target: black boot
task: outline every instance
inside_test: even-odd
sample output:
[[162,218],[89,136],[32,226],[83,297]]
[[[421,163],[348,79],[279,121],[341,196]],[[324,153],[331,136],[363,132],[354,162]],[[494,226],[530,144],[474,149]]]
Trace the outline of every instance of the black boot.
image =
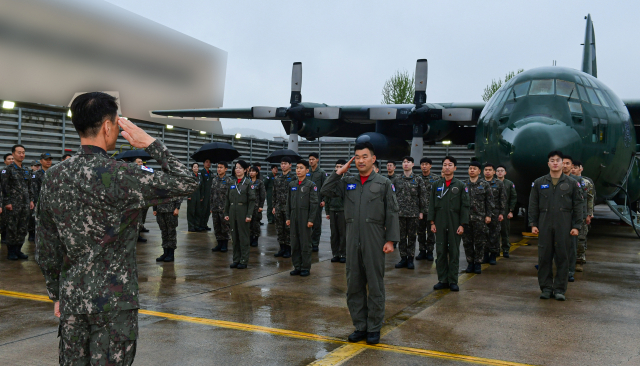
[[506,250],[504,251],[503,252],[503,257],[505,258],[509,258],[509,252],[510,251]]
[[430,261],[434,261],[433,251],[427,251],[427,260]]
[[147,230],[143,225],[140,229],[140,232],[145,232],[145,233],[149,232],[148,228]]
[[258,245],[258,237],[256,236],[252,237],[251,236],[250,245],[252,247],[257,247]]
[[284,258],[291,258],[292,253],[291,252],[291,246],[289,245],[285,245],[285,251],[282,256]]
[[147,242],[147,239],[143,238],[139,235],[137,241],[138,242]]
[[319,252],[319,247],[317,246],[312,246],[312,252]]
[[8,254],[7,259],[10,260],[18,260],[18,257],[16,256],[14,246],[10,245],[7,246],[8,250]]
[[24,260],[28,259],[28,255],[25,254],[21,252],[21,246],[14,246],[14,253],[18,259],[22,259]]
[[222,244],[220,250],[222,252],[226,252],[228,251],[228,247],[227,246],[228,244],[228,240],[224,240],[223,242],[222,240]]
[[167,255],[164,259],[164,262],[173,262],[174,260],[174,249],[172,248],[167,248]]
[[401,260],[395,266],[395,268],[406,268],[408,263],[407,261],[407,257],[405,256],[401,256]]
[[473,273],[475,269],[475,267],[474,263],[468,263],[468,265],[465,271],[467,273]]
[[29,240],[31,242],[35,242],[35,231],[31,230],[33,231],[29,231],[28,241]]
[[410,256],[409,256],[407,258],[407,269],[413,269],[415,268],[414,263],[414,257]]
[[476,263],[474,266],[474,270],[475,274],[481,274],[482,272],[481,265],[480,263]]
[[484,264],[489,263],[490,259],[490,255],[487,251],[484,255],[482,262]]
[[167,256],[167,248],[163,248],[163,253],[160,257],[156,258],[156,262],[160,262],[164,261],[164,260]]
[[496,259],[496,253],[491,253],[489,256],[489,264],[491,265],[495,265],[497,264]]
[[284,249],[284,245],[280,245],[280,249],[276,254],[275,252],[274,257],[282,257],[285,251]]
[[222,240],[218,240],[217,242],[217,246],[213,248],[212,247],[212,252],[219,252],[221,249],[223,240],[222,242]]
[[426,250],[420,250],[418,256],[415,257],[415,260],[422,260],[427,259],[427,255]]

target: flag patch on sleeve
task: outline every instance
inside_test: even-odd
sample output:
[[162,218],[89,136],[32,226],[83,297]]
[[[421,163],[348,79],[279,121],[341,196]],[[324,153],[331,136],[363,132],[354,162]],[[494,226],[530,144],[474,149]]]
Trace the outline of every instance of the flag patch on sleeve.
[[141,169],[147,171],[151,173],[155,172],[154,171],[153,169],[145,166],[141,166]]

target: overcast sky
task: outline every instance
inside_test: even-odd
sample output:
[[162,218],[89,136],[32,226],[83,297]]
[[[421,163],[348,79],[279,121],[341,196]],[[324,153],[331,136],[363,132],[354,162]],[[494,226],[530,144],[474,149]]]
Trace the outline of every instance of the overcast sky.
[[[302,101],[332,104],[378,104],[381,100],[381,89],[386,79],[399,69],[414,70],[416,59],[427,58],[429,62],[428,102],[480,102],[483,89],[494,78],[503,78],[507,71],[551,65],[554,59],[558,65],[580,69],[585,27],[584,16],[590,13],[594,22],[598,63],[598,77],[624,99],[640,99],[640,73],[637,66],[640,50],[638,46],[640,1],[424,1],[369,1],[327,0],[312,2],[282,0],[275,2],[233,0],[108,0],[110,2],[228,52],[224,107],[289,106],[291,63],[298,61],[303,63]],[[236,128],[255,128],[278,135],[284,133],[280,123],[268,121],[223,120],[224,133],[233,133]]]

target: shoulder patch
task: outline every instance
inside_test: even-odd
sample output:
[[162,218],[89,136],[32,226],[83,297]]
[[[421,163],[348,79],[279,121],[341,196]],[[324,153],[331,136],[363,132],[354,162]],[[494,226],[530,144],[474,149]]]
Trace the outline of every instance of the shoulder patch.
[[318,192],[317,191],[317,186],[314,186],[314,191]]
[[154,171],[153,169],[145,166],[141,166],[141,169],[147,171],[151,173],[155,172]]
[[291,187],[291,191],[297,191],[297,187]]
[[5,174],[6,172],[6,170],[2,170],[1,174]]
[[467,186],[465,186],[465,192],[467,192],[468,194],[469,191]]
[[251,189],[255,189],[255,185],[251,185]]
[[396,189],[394,184],[392,184],[391,187],[393,192],[396,192]]
[[347,185],[346,189],[349,190],[355,190],[356,188],[356,184],[347,184]]
[[536,186],[535,185],[535,182],[532,182],[531,188],[532,187]]

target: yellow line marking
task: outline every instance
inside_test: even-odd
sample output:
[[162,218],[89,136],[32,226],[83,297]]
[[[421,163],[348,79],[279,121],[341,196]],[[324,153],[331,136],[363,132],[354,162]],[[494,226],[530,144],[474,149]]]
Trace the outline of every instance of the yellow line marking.
[[[343,346],[332,352],[329,357],[325,357],[322,361],[334,358],[340,363],[346,361],[356,351],[362,351],[366,349],[371,349],[418,356],[468,362],[484,365],[501,366],[532,366],[527,364],[504,361],[456,354],[429,350],[385,344],[369,345],[364,343],[352,344],[338,338],[282,329],[218,320],[181,315],[140,309],[138,313],[153,316],[160,317],[172,320],[212,326],[221,328],[268,334],[327,343],[342,344]],[[44,302],[53,302],[46,296],[12,291],[0,290],[0,296]]]

